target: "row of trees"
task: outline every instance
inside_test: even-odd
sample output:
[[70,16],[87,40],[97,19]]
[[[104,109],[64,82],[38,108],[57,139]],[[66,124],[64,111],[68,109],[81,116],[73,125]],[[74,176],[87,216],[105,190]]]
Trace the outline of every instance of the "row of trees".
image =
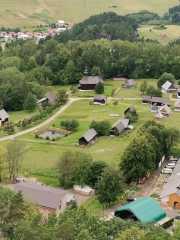
[[180,225],[177,223],[173,231],[173,236],[162,228],[154,226],[152,223],[143,223],[131,221],[124,221],[119,218],[114,218],[108,221],[102,220],[92,214],[88,213],[88,211],[82,207],[78,208],[73,204],[71,209],[66,211],[58,217],[53,213],[49,214],[48,217],[44,217],[38,210],[37,207],[31,204],[25,203],[21,192],[16,193],[11,190],[0,185],[0,237],[3,238],[13,240],[13,239],[20,240],[57,240],[61,239],[68,240],[91,240],[95,239],[100,240],[109,240],[113,239],[122,240],[128,239],[129,240],[137,239],[146,240],[156,240],[154,239],[163,240],[167,239],[170,240],[178,240],[179,238]]
[[180,134],[178,130],[174,128],[167,128],[162,125],[157,123],[153,121],[147,121],[140,129],[137,137],[131,141],[125,150],[123,154],[121,159],[120,168],[123,172],[124,176],[128,182],[135,180],[138,184],[139,178],[151,171],[152,169],[157,167],[160,161],[164,155],[169,156],[171,148],[177,144],[179,140],[179,136]]

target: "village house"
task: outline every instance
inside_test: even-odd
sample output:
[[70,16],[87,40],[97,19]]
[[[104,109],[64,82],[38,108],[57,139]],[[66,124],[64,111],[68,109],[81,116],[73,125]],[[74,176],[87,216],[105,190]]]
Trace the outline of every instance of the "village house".
[[26,32],[26,36],[27,34],[29,38],[33,38],[34,34],[31,32]]
[[174,111],[180,111],[180,100],[178,101],[176,101],[174,105]]
[[154,103],[151,107],[151,112],[153,113],[157,113],[158,111],[157,103]]
[[135,83],[133,79],[129,79],[131,80],[126,80],[126,81],[122,86],[122,87],[129,88],[133,88],[135,85]]
[[107,96],[99,95],[94,95],[94,100],[93,101],[95,105],[105,105],[107,100]]
[[166,105],[170,106],[170,98],[153,97],[150,96],[143,95],[142,100],[142,104],[149,104],[154,105],[155,102],[157,105],[157,107],[160,107],[166,104]]
[[160,112],[155,115],[155,120],[160,121],[163,119],[163,116]]
[[87,146],[92,144],[97,138],[97,133],[94,128],[92,128],[87,132],[80,138],[79,139],[79,145],[82,146]]
[[7,123],[8,123],[9,117],[9,116],[5,110],[3,109],[1,110],[0,111],[0,126],[2,126]]
[[160,198],[161,202],[165,205],[169,207],[176,209],[174,210],[180,209],[180,161],[177,161],[177,163],[170,177],[169,178],[167,183],[164,189],[159,198]]
[[180,98],[180,88],[178,88],[177,91],[177,98]]
[[17,192],[21,191],[25,201],[30,203],[34,203],[39,206],[43,210],[53,211],[57,213],[57,214],[61,213],[70,207],[71,203],[75,200],[74,195],[65,190],[55,188],[43,185],[39,185],[34,183],[24,182],[19,182],[19,183],[15,185],[13,190]]
[[54,33],[55,29],[48,29],[47,31],[50,33]]
[[131,120],[127,119],[120,118],[112,127],[110,131],[110,136],[115,136],[118,135],[116,134],[121,135],[125,129],[127,129],[130,123],[130,121]]
[[85,69],[83,78],[79,81],[78,88],[81,91],[88,91],[95,90],[96,85],[97,85],[100,81],[103,85],[104,83],[101,77],[97,76],[89,76],[87,69],[86,67]]
[[0,37],[3,38],[6,34],[7,36],[7,32],[3,31],[0,32]]
[[54,105],[56,104],[56,99],[51,92],[48,92],[45,96],[44,98],[38,100],[37,103],[37,108],[41,108],[43,103],[46,102],[47,104]]
[[166,81],[162,86],[162,92],[165,93],[173,93],[177,92],[178,86],[176,83],[172,83],[168,81]]
[[10,31],[8,35],[10,36],[8,37],[14,37],[15,33],[14,31]]
[[132,105],[124,111],[124,115],[125,115],[130,111],[134,111],[135,110],[136,112],[136,109],[134,105]]
[[56,27],[58,28],[59,27],[65,26],[65,24],[64,20],[58,20],[56,23]]
[[165,105],[161,107],[158,112],[162,114],[164,116],[162,117],[166,117],[170,116],[171,110],[167,105]]

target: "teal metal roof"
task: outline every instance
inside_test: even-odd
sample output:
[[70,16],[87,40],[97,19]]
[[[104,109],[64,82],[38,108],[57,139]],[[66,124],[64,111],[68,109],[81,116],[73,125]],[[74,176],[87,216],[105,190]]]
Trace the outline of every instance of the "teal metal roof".
[[130,203],[115,211],[114,214],[116,216],[122,211],[129,211],[133,213],[137,218],[140,222],[150,222],[154,221],[157,222],[165,218],[166,217],[166,213],[154,199],[150,197],[151,198],[144,198],[138,199]]

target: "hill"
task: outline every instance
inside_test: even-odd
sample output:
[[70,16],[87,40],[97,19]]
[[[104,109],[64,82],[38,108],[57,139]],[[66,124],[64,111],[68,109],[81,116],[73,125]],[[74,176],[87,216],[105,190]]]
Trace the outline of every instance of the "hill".
[[0,0],[0,18],[1,26],[9,27],[11,28],[16,27],[20,27],[22,30],[27,29],[32,29],[41,24],[50,23],[54,22],[58,19],[63,19],[68,22],[79,22],[87,18],[92,15],[104,12],[113,11],[118,14],[122,15],[135,12],[139,12],[141,10],[146,10],[157,13],[160,15],[163,15],[163,13],[167,12],[170,7],[173,7],[179,4],[179,0],[161,0],[157,1],[155,0],[147,1],[135,0],[137,1],[129,0],[120,0],[122,1],[114,0],[98,0],[100,1],[92,0],[52,0],[54,1],[47,0],[16,0],[16,3],[12,0]]

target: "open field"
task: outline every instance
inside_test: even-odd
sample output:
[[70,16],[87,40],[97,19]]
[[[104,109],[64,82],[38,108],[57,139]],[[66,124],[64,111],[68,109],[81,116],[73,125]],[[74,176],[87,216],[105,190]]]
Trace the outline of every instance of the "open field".
[[[167,29],[163,30],[159,30],[153,29],[153,26],[142,26],[142,27],[138,29],[138,31],[140,35],[140,37],[146,37],[150,39],[155,39],[163,43],[166,43],[170,41],[180,37],[180,26],[174,25],[166,25]],[[159,38],[155,35],[158,34],[166,34],[167,38],[165,39],[159,40]],[[151,29],[152,31],[149,30]]]
[[[80,100],[75,102],[58,117],[57,117],[54,122],[57,128],[59,125],[60,121],[67,118],[69,119],[76,118],[80,123],[78,131],[67,137],[61,139],[56,142],[49,142],[44,140],[44,143],[39,142],[43,140],[38,139],[36,142],[36,138],[28,134],[19,137],[16,139],[24,139],[27,147],[24,154],[24,160],[22,166],[22,171],[26,170],[35,171],[44,168],[54,168],[59,157],[62,152],[66,150],[79,151],[91,154],[95,161],[100,160],[104,160],[109,164],[118,166],[122,154],[125,149],[131,140],[137,135],[137,131],[139,128],[145,121],[154,119],[155,114],[150,112],[150,105],[142,105],[141,100],[119,100],[118,102],[119,104],[114,108],[112,99],[107,106],[99,106],[89,105],[89,100]],[[83,148],[78,146],[78,138],[82,136],[89,128],[89,125],[92,120],[102,120],[106,119],[111,121],[112,124],[116,122],[119,118],[113,118],[109,117],[109,113],[118,113],[121,117],[124,111],[130,104],[134,104],[138,112],[139,116],[138,122],[132,124],[135,128],[131,131],[129,130],[124,132],[122,136],[114,138],[110,137],[103,137],[99,138],[97,142],[93,146]],[[180,131],[180,113],[171,111],[173,112],[170,117],[163,120],[161,123],[168,127],[176,126]],[[171,101],[172,109],[173,110],[174,101]]]
[[[161,15],[168,11],[169,7],[173,7],[179,4],[179,0],[163,0],[155,1],[157,0],[146,1],[138,0],[134,1],[130,0],[120,0],[122,1],[114,0],[109,1],[107,0],[98,0],[100,1],[92,0],[56,0],[52,1],[48,0],[16,0],[16,3],[12,0],[0,0],[0,21],[2,26],[9,27],[19,27],[23,30],[32,30],[37,25],[49,23],[54,22],[59,19],[63,19],[68,22],[79,22],[87,18],[92,15],[110,11],[113,11],[119,14],[123,15],[129,13],[138,12],[141,10],[146,10],[156,12]],[[116,5],[116,8],[111,7]]]

